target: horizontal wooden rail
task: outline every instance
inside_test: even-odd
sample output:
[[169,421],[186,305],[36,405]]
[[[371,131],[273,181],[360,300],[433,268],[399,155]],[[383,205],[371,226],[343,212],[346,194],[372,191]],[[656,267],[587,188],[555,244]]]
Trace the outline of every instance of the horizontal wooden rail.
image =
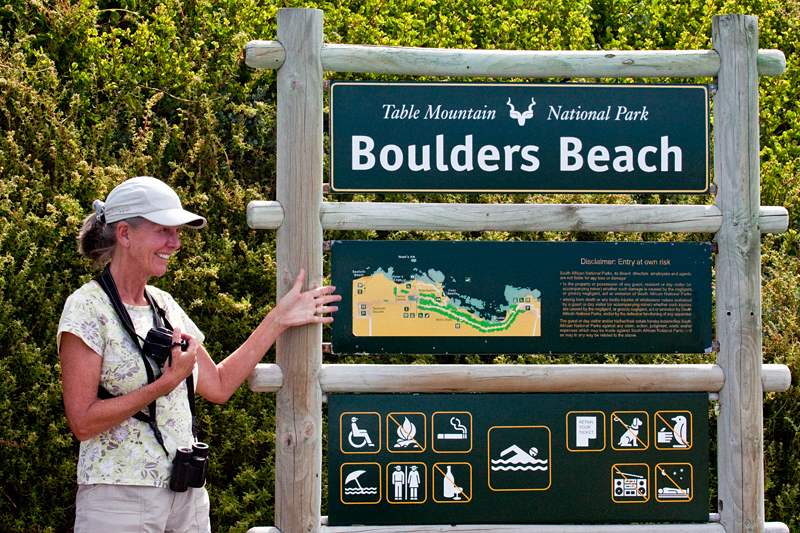
[[697,365],[651,365],[599,364],[595,365],[323,365],[320,381],[323,392],[378,392],[382,391],[403,392],[473,393],[552,392],[632,392],[719,391],[724,383],[724,374],[719,366],[713,364]]
[[[429,525],[411,526],[324,526],[320,529],[321,533],[417,533],[485,533],[491,531],[499,531],[505,533],[606,533],[620,531],[626,533],[724,533],[724,528],[714,522],[705,524],[657,525],[505,525],[457,525],[453,526],[443,525],[433,526]],[[781,523],[773,522],[765,524],[764,533],[789,533],[788,527]],[[248,529],[248,533],[282,533],[278,528],[270,526],[261,526]]]
[[787,365],[775,364],[762,364],[761,374],[762,382],[762,388],[763,392],[786,392],[791,386],[791,371]]
[[[724,533],[726,529],[719,523],[705,523],[703,524],[673,524],[585,525],[466,525],[450,526],[446,525],[434,526],[361,526],[339,527],[324,526],[320,528],[320,533],[485,533],[491,532],[510,533]],[[785,524],[778,522],[765,523],[764,533],[789,533],[789,529]]]
[[[391,526],[324,526],[320,528],[320,533],[486,533],[490,532],[511,533],[725,533],[724,527],[718,523],[702,523],[697,524],[607,525],[461,525],[451,526],[447,525]],[[789,533],[788,525],[778,522],[766,522],[764,526],[763,533]],[[282,533],[275,527],[255,527],[248,530],[248,533]]]
[[[385,393],[389,392],[412,393],[447,393],[602,392],[718,392],[724,384],[724,375],[720,366],[713,364],[679,365],[627,365],[623,364],[575,365],[357,365],[322,365],[320,383],[323,393]],[[250,389],[257,392],[276,392],[282,385],[283,377],[280,367],[274,364],[259,364],[249,377],[248,384]],[[791,386],[791,373],[786,365],[762,365],[762,383],[764,392],[784,392]]]
[[257,392],[277,392],[283,385],[283,373],[279,365],[275,364],[258,364],[248,377],[248,386],[250,390]]
[[[322,227],[327,230],[448,231],[591,231],[716,233],[721,226],[722,214],[717,206],[689,205],[547,204],[468,204],[324,202],[321,207],[320,216]],[[247,223],[253,229],[278,229],[284,220],[284,210],[280,203],[273,201],[254,201],[247,206]],[[787,230],[789,222],[788,210],[778,206],[761,206],[759,216],[759,225],[762,233],[781,233]]]
[[[633,78],[670,77],[675,78],[716,77],[721,64],[717,52],[712,50],[598,51],[541,51],[450,49],[398,47],[338,44],[324,44],[321,53],[323,71],[423,76],[515,78]],[[245,62],[250,68],[279,69],[285,60],[285,52],[280,42],[255,40],[245,46]],[[780,76],[786,69],[785,55],[779,50],[759,50],[757,58],[759,76]]]

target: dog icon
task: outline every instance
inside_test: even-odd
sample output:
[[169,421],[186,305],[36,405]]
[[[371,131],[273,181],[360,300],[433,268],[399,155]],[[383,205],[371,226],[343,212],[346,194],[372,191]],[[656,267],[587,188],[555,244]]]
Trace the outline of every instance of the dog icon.
[[[627,431],[625,431],[618,442],[618,446],[623,447],[638,447],[639,441],[638,437],[639,429],[642,425],[642,421],[638,418],[634,418],[631,424],[627,427]],[[621,422],[621,419],[616,419]]]

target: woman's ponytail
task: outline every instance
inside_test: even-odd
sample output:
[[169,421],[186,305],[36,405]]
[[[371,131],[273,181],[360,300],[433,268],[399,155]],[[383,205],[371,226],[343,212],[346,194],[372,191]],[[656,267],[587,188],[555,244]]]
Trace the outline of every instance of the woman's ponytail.
[[100,269],[110,262],[117,243],[116,236],[116,227],[117,223],[107,224],[101,221],[94,212],[85,218],[77,238],[79,244],[78,249],[81,254],[92,260],[95,268]]

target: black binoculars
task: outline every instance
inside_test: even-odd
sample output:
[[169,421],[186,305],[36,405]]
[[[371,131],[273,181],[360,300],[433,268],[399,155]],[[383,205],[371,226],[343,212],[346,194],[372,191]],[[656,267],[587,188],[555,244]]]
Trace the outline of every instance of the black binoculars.
[[161,327],[156,328],[151,328],[148,332],[144,341],[143,352],[157,361],[158,365],[162,365],[169,359],[171,365],[171,350],[174,345],[180,345],[182,351],[186,351],[188,347],[188,341],[182,340],[178,343],[172,343],[173,331],[167,328]]
[[173,463],[172,473],[169,486],[172,491],[177,492],[184,492],[190,487],[199,488],[205,485],[207,469],[209,448],[207,444],[200,442],[196,442],[191,448],[183,447],[178,447]]

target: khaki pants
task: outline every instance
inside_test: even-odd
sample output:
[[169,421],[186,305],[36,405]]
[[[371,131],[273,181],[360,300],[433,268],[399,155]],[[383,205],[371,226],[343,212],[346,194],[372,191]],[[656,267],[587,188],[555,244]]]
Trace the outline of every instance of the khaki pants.
[[98,485],[80,485],[76,499],[76,510],[75,533],[210,533],[209,506],[209,498],[205,488],[189,488],[186,492],[178,493],[166,488],[142,486],[96,484]]

